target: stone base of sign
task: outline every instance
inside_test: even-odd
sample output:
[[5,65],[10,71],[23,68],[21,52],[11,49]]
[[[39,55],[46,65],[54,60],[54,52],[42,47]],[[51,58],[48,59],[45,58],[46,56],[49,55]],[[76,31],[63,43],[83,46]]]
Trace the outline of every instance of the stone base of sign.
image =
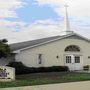
[[0,82],[10,82],[14,80],[8,79],[0,79]]

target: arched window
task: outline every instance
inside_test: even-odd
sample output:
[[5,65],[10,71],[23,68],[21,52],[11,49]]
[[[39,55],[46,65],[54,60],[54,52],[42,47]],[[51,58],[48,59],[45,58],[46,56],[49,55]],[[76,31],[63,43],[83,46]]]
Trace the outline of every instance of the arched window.
[[74,45],[71,45],[65,48],[65,52],[69,51],[70,52],[80,52],[80,48],[78,46]]

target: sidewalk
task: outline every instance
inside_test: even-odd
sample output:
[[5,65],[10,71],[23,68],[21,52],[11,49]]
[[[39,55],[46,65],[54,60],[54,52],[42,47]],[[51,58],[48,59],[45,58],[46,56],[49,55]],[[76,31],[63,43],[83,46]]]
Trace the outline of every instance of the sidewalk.
[[21,87],[9,88],[3,89],[1,88],[0,90],[90,90],[90,81],[86,81],[84,82],[79,82],[67,83],[55,84],[43,85],[31,86]]

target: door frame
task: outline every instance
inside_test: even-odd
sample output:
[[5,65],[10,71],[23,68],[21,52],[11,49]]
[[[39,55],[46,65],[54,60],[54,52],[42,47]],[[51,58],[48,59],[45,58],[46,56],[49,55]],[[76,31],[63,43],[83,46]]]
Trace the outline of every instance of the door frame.
[[[83,69],[83,56],[80,54],[77,53],[76,54],[70,53],[69,54],[64,54],[64,65],[69,67],[70,71],[81,70]],[[68,65],[66,65],[67,63],[66,63],[66,56],[70,56],[73,57],[73,59],[71,58],[72,60],[71,60],[71,63],[68,63]],[[75,56],[80,56],[80,63],[75,63]],[[68,65],[71,64],[71,66],[70,67]],[[76,65],[78,65],[77,67]],[[72,67],[71,69],[70,67]],[[73,62],[72,61],[73,60]],[[81,65],[79,66],[79,65]],[[77,68],[78,67],[78,68]]]

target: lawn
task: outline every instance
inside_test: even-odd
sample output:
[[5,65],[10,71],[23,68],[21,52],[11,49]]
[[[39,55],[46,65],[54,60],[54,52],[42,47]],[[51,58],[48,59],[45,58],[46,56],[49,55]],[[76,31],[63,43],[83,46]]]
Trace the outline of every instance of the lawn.
[[58,83],[63,83],[70,82],[83,81],[90,80],[90,74],[88,73],[82,73],[68,72],[52,72],[48,73],[38,73],[23,75],[17,75],[16,77],[16,81],[10,82],[5,82],[1,83],[0,81],[0,88],[13,87],[25,86],[36,85],[49,84],[53,83],[51,84]]

